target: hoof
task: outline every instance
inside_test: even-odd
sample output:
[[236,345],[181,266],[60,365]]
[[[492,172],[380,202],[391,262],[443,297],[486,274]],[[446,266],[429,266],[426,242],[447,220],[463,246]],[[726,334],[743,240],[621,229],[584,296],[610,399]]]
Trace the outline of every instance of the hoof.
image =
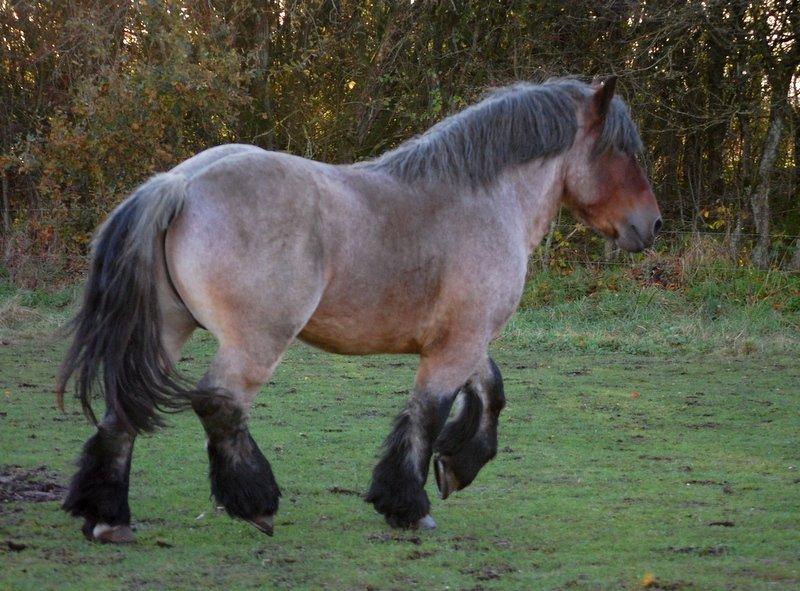
[[[127,525],[119,525],[113,526],[103,523],[99,523],[91,529],[91,539],[102,543],[125,544],[129,544],[135,542],[135,537],[131,528]],[[88,528],[84,525],[84,533],[86,534]]]
[[431,530],[436,529],[437,525],[434,519],[428,514],[419,520],[415,525],[414,529]]
[[429,514],[414,522],[404,522],[396,518],[387,516],[386,519],[387,523],[394,529],[403,530],[431,530],[436,529],[437,526],[435,521]]
[[273,515],[265,515],[254,518],[248,522],[259,530],[269,536],[273,536]]
[[434,462],[434,470],[437,486],[442,500],[446,499],[452,493],[460,489],[460,484],[448,467],[448,460],[443,457],[437,457]]

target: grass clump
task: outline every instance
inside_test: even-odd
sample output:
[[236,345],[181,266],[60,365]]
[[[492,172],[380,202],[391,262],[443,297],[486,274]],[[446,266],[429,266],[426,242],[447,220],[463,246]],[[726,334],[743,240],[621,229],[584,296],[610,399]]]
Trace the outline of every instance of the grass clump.
[[50,290],[41,288],[31,289],[18,288],[7,279],[0,277],[0,338],[27,337],[53,331],[65,323],[73,311],[79,292],[79,286],[75,285]]
[[518,313],[509,325],[504,337],[515,346],[545,347],[563,350],[616,350],[637,354],[710,352],[716,350],[726,353],[746,354],[756,350],[767,352],[784,352],[798,346],[798,330],[800,323],[800,276],[738,267],[719,262],[697,266],[684,258],[670,259],[653,257],[632,266],[588,266],[565,271],[548,269],[532,272],[526,285]]

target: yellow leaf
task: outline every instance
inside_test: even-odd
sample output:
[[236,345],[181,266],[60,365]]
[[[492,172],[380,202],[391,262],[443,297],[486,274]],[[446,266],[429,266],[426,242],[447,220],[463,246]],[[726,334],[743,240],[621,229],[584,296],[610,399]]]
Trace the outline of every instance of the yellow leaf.
[[656,580],[653,574],[648,572],[643,575],[640,581],[640,585],[645,588],[650,588],[656,584]]

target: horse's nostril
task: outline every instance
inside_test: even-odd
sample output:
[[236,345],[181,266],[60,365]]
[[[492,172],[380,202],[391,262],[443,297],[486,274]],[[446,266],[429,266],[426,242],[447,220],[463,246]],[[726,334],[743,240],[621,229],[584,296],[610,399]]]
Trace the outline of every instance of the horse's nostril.
[[653,228],[653,232],[654,236],[659,234],[662,228],[663,224],[662,220],[660,217],[655,220]]

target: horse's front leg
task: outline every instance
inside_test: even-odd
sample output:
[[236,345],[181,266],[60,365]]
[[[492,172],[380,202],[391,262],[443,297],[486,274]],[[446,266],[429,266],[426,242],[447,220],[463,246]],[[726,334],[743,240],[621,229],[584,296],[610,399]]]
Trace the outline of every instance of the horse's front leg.
[[447,424],[433,446],[436,453],[434,464],[436,480],[442,499],[446,499],[451,493],[464,488],[470,484],[484,465],[496,455],[498,444],[498,426],[499,414],[506,404],[501,374],[493,360],[487,358],[483,368],[462,388],[463,404],[457,417]]
[[383,453],[373,472],[371,485],[365,497],[383,515],[391,526],[403,528],[435,528],[435,523],[430,515],[430,502],[424,488],[435,441],[445,423],[452,404],[462,384],[466,381],[476,365],[475,357],[462,351],[448,352],[423,357],[411,397],[405,408],[395,420],[392,431],[385,441]]

